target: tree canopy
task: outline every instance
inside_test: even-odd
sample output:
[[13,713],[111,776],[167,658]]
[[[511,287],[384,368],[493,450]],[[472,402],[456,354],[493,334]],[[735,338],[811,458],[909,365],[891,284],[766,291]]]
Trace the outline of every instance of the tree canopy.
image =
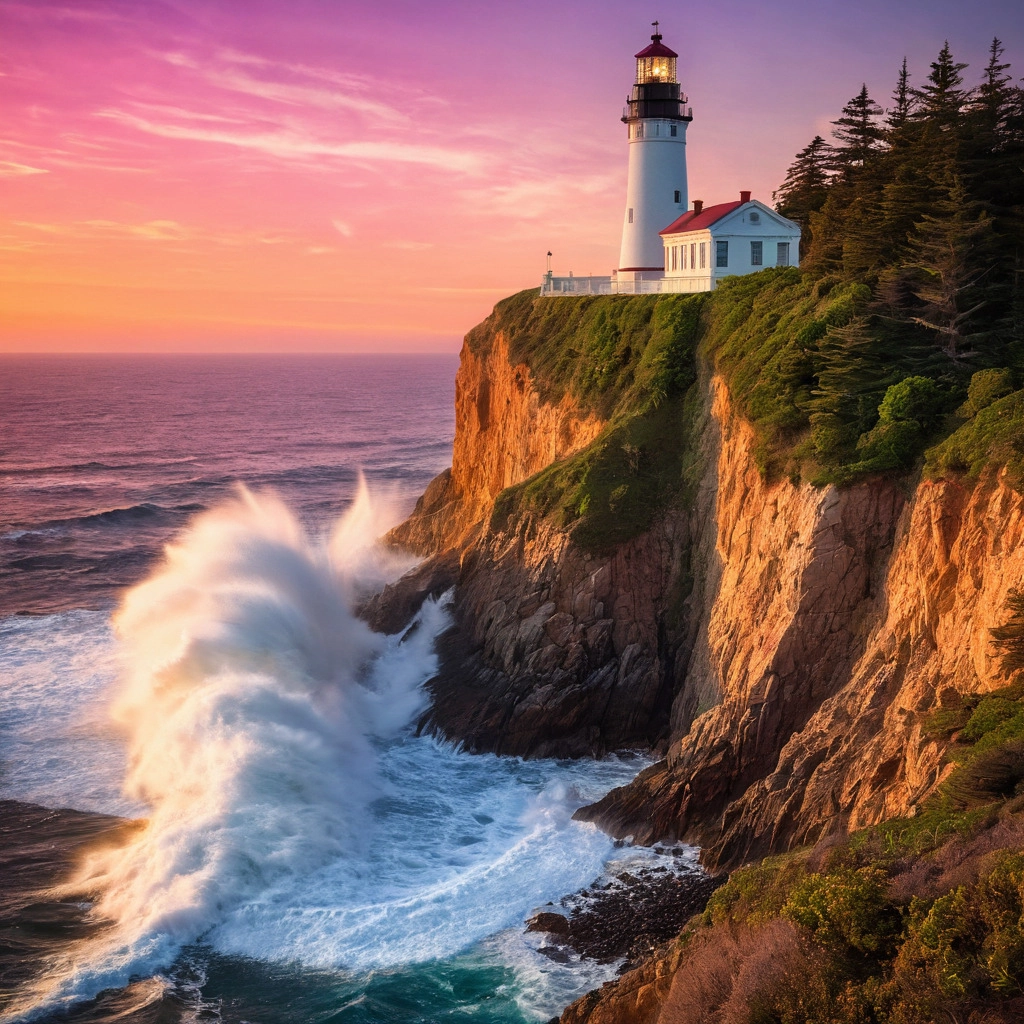
[[[993,39],[987,63],[975,85],[967,85],[967,65],[957,60],[947,41],[920,81],[903,60],[887,110],[875,102],[864,83],[834,121],[831,141],[817,135],[797,155],[774,197],[781,213],[802,225],[801,264],[809,288],[848,283],[863,286],[863,299],[851,321],[834,326],[800,352],[806,378],[803,426],[816,462],[827,478],[841,478],[851,466],[864,470],[911,464],[938,427],[964,403],[972,374],[996,368],[1004,370],[1019,388],[1024,382],[1024,91],[1014,78],[1000,39]],[[885,418],[879,413],[888,389],[909,378],[934,382],[936,413],[926,421]]]

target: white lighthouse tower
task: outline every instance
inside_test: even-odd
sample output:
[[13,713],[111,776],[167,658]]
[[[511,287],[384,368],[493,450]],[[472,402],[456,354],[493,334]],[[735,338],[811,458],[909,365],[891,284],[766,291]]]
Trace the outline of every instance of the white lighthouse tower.
[[655,21],[651,44],[636,54],[636,80],[622,117],[628,128],[629,151],[627,197],[617,278],[619,283],[660,277],[665,273],[663,241],[658,233],[688,209],[685,139],[692,113],[677,81],[677,54],[663,43]]

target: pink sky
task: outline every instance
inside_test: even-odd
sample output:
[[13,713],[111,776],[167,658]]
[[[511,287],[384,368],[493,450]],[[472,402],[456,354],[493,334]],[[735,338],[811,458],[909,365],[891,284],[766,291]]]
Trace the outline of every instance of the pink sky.
[[1024,73],[1022,5],[1001,0],[830,3],[825,0],[724,0],[706,9],[596,2],[391,3],[377,7],[344,0],[83,0],[0,2],[0,351],[315,351],[456,350],[462,335],[502,296],[538,283],[549,247],[559,273],[608,273],[617,259],[626,169],[625,127],[618,120],[633,74],[632,54],[646,44],[652,17],[660,17],[666,42],[680,53],[680,76],[695,111],[687,142],[691,197],[711,203],[732,199],[744,187],[768,203],[794,153],[821,132],[863,81],[884,104],[904,52],[919,83],[946,36],[974,82],[992,35],[1003,37],[1018,74]]

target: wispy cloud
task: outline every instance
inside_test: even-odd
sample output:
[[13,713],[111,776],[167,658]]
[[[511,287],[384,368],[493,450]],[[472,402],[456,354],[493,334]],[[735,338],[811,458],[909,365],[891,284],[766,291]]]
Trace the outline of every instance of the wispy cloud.
[[288,160],[306,160],[319,157],[328,157],[363,163],[399,163],[425,165],[448,171],[477,174],[483,170],[483,160],[480,155],[462,150],[390,140],[340,142],[318,139],[295,130],[243,131],[216,130],[195,125],[170,123],[151,120],[117,109],[98,110],[97,115],[158,137],[225,145],[260,152],[273,157]]
[[206,246],[241,249],[256,246],[281,246],[305,252],[317,253],[336,252],[333,247],[310,245],[310,237],[297,234],[252,231],[210,230],[168,219],[157,219],[134,223],[105,219],[91,219],[71,222],[46,222],[22,220],[0,223],[0,242],[6,243],[8,248],[37,248],[41,246],[87,241],[92,244],[98,241],[152,243],[176,248],[185,243],[191,252]]
[[349,238],[353,236],[353,229],[351,225],[338,219],[334,219],[331,223],[334,228],[344,237]]
[[[344,109],[393,125],[408,122],[408,115],[373,98],[372,81],[358,76],[346,75],[304,65],[270,61],[228,50],[219,52],[218,57],[229,62],[228,66],[219,66],[208,60],[201,60],[180,51],[160,54],[162,59],[173,66],[193,71],[208,83],[222,89],[255,98],[289,106],[333,110]],[[239,69],[238,65],[256,67],[279,75],[278,79],[258,78]],[[322,84],[312,85],[280,80],[281,71],[290,76],[303,77]],[[336,88],[322,88],[324,82]]]
[[99,219],[66,223],[52,223],[21,221],[14,222],[16,226],[47,235],[70,237],[84,237],[100,235],[150,241],[181,241],[192,237],[196,234],[175,221],[167,220],[156,220],[135,224]]
[[45,174],[50,172],[46,169],[40,168],[10,161],[0,161],[0,177],[18,177]]
[[122,15],[114,11],[93,9],[78,7],[9,2],[2,2],[0,6],[0,11],[10,15],[24,18],[52,20],[67,20],[104,23],[121,22],[125,20]]

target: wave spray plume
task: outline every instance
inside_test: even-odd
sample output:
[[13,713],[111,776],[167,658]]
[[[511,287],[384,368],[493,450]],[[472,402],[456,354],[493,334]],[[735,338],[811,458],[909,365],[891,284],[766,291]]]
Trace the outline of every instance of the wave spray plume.
[[35,1006],[73,1001],[169,965],[183,945],[200,938],[234,910],[266,897],[275,883],[359,851],[370,839],[369,803],[379,794],[373,739],[403,728],[424,701],[419,686],[433,668],[431,641],[444,616],[435,606],[425,611],[436,620],[409,644],[405,660],[390,653],[387,673],[367,670],[388,643],[354,616],[350,606],[375,536],[369,495],[364,485],[328,544],[312,544],[288,509],[275,496],[240,489],[236,500],[197,517],[150,578],[129,592],[115,619],[126,663],[113,714],[129,736],[128,794],[152,808],[146,826],[128,846],[94,855],[71,888],[100,893],[94,914],[114,925],[31,997]]

